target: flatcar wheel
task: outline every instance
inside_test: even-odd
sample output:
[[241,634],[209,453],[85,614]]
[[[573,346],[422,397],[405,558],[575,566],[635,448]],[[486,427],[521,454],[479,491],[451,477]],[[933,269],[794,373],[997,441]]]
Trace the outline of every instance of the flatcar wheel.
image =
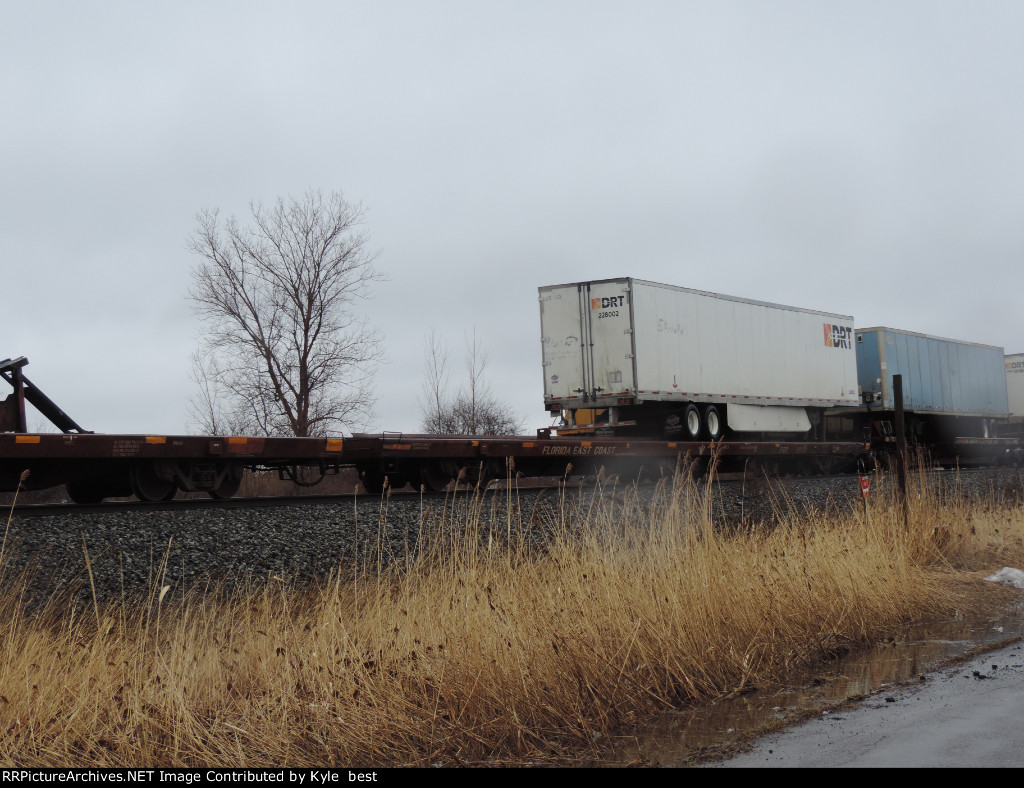
[[686,408],[683,415],[683,425],[686,438],[689,440],[695,441],[700,439],[702,421],[700,412],[696,405],[690,403]]
[[161,478],[155,466],[145,463],[141,463],[134,466],[130,473],[130,481],[132,492],[140,501],[153,502],[169,501],[177,494],[177,486],[174,481]]
[[692,480],[697,481],[703,478],[707,470],[707,460],[703,457],[698,457],[693,459],[692,463],[688,467],[689,476]]
[[383,494],[385,481],[385,474],[376,469],[365,469],[360,472],[360,478],[363,486],[366,492],[375,495]]
[[704,420],[706,436],[708,440],[715,441],[721,439],[724,433],[724,425],[718,408],[714,405],[709,405],[705,407],[704,416]]
[[92,480],[80,480],[67,483],[66,490],[68,496],[74,503],[81,504],[97,504],[102,502],[105,496],[101,487]]
[[209,490],[209,494],[213,499],[224,500],[229,499],[235,496],[240,488],[242,479],[241,475],[236,475],[229,471],[224,477],[220,485],[213,489]]
[[446,489],[452,480],[452,475],[439,465],[433,465],[429,464],[420,469],[420,481],[426,491],[441,491]]

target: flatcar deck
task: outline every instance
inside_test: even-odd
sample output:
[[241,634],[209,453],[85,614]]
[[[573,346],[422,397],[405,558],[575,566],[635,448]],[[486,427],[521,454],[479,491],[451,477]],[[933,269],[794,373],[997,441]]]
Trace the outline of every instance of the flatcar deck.
[[757,459],[821,462],[853,461],[866,455],[866,445],[857,443],[719,441],[715,443],[628,439],[619,437],[558,437],[543,429],[535,436],[439,436],[390,433],[333,438],[93,434],[0,433],[0,490],[33,489],[67,485],[73,498],[85,502],[132,493],[144,500],[165,500],[178,490],[206,490],[219,497],[231,497],[243,470],[275,470],[298,479],[298,469],[311,469],[322,475],[344,468],[356,468],[368,490],[379,490],[388,477],[393,487],[410,482],[438,490],[455,478],[475,480],[503,477],[509,472],[526,476],[555,476],[569,473],[622,472],[671,467],[681,463],[705,464],[713,457],[725,463]]

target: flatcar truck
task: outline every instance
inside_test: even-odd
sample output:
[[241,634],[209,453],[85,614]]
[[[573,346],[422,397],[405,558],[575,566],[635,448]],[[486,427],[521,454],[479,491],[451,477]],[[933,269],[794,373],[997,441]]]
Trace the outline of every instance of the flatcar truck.
[[600,419],[594,431],[715,442],[731,431],[744,439],[812,439],[826,409],[859,403],[853,323],[850,316],[757,301],[630,278],[621,278],[539,287],[545,408],[561,419],[565,430],[579,430],[578,413]]

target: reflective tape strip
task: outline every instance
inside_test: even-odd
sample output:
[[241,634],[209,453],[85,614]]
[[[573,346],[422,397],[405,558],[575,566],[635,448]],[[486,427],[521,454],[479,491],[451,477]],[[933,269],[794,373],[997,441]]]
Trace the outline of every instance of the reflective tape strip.
[[245,437],[228,437],[227,440],[228,443],[234,445],[242,445],[246,444],[248,439]]
[[16,435],[15,440],[17,444],[36,444],[40,443],[40,435]]
[[166,436],[146,436],[145,441],[148,444],[166,444]]
[[326,451],[338,452],[343,450],[343,439],[326,439]]

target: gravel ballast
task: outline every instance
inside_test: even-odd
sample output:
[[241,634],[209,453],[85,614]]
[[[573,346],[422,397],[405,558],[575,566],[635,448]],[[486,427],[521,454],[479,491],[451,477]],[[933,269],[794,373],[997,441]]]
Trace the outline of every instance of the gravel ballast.
[[[12,515],[6,534],[4,583],[8,584],[25,573],[30,605],[38,605],[55,594],[78,588],[78,598],[92,602],[86,560],[87,555],[98,600],[109,601],[169,586],[172,598],[188,589],[230,589],[240,584],[284,581],[301,584],[325,580],[334,573],[351,571],[359,557],[381,554],[387,560],[414,551],[422,522],[429,528],[441,518],[451,527],[459,527],[467,518],[451,512],[453,498],[422,498],[416,495],[394,495],[385,501],[367,496],[334,504],[287,505],[259,508],[205,509],[79,513],[40,517]],[[725,481],[712,487],[717,514],[726,521],[769,521],[784,511],[829,507],[848,509],[860,502],[858,478],[846,476],[767,480]],[[622,499],[623,489],[599,491],[584,487],[560,491],[488,492],[476,505],[481,531],[493,527],[498,534],[520,527],[535,531],[556,516],[561,500]],[[960,494],[979,499],[1000,499],[1018,502],[1023,498],[1022,472],[1018,468],[935,475],[945,495]],[[459,492],[454,499],[458,508],[473,504],[472,493]],[[654,486],[636,488],[641,495],[654,495]],[[511,517],[505,505],[511,499]]]

